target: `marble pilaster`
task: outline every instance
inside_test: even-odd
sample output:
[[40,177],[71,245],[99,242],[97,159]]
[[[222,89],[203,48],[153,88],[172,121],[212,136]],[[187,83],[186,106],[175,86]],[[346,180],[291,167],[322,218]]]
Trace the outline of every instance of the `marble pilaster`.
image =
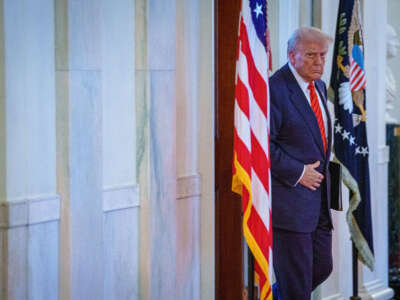
[[102,190],[101,121],[101,78],[98,71],[78,71],[70,70],[70,77],[70,187],[70,209],[69,213],[70,225],[70,240],[71,295],[72,299],[103,299],[103,231]]
[[121,299],[134,300],[139,299],[139,245],[138,247],[139,233],[138,223],[139,219],[139,200],[138,187],[135,185],[108,189],[103,192],[104,228],[104,238],[105,242],[104,251],[104,299],[117,300]]
[[178,0],[177,5],[177,31],[176,56],[178,57],[176,69],[176,113],[178,117],[176,121],[176,138],[177,198],[177,258],[177,294],[176,299],[200,299],[200,196],[200,179],[197,162],[198,140],[197,104],[198,100],[198,69],[199,13],[198,0],[186,1]]
[[176,299],[200,299],[200,215],[199,211],[201,195],[200,196],[201,186],[200,175],[191,175],[178,178],[177,183],[177,257],[176,261],[177,271],[177,295]]
[[[137,166],[139,182],[141,189],[140,228],[141,235],[140,240],[140,299],[157,299],[161,298],[172,299],[176,298],[177,281],[176,277],[176,161],[175,64],[176,45],[175,28],[176,7],[175,2],[151,1],[137,1],[136,6],[136,57],[136,78],[137,150]],[[144,40],[144,44],[137,43]]]
[[[58,276],[59,242],[58,238],[59,234],[59,213],[56,219],[58,221],[46,222],[39,224],[33,224],[29,226],[28,237],[29,256],[28,257],[28,270],[29,274],[28,281],[28,291],[29,289],[28,299],[58,299],[58,294],[59,278]],[[24,299],[22,298],[14,298],[17,299]]]
[[0,195],[1,276],[1,299],[37,299],[56,298],[58,294],[58,260],[59,198],[56,194],[55,100],[54,31],[54,3],[50,0],[42,0],[38,3],[5,0],[0,2],[2,19],[1,30],[0,67],[2,91],[0,109],[2,117],[0,135],[2,142],[0,164],[1,172]]
[[69,131],[69,182],[70,182],[68,215],[69,219],[69,225],[70,253],[70,293],[71,299],[103,299],[104,295],[103,282],[104,278],[103,221],[103,161],[102,140],[103,136],[102,123],[102,55],[101,50],[102,42],[102,34],[101,17],[102,3],[96,0],[82,1],[70,0],[68,4],[69,86],[69,113],[68,117]]
[[103,0],[102,15],[102,112],[103,118],[102,122],[103,136],[102,140],[103,158],[103,195],[104,229],[104,299],[139,299],[139,293],[139,206],[138,187],[136,183],[136,136],[135,125],[136,121],[135,112],[135,76],[134,69],[135,65],[134,32],[135,12],[134,1],[126,0],[114,2]]
[[299,16],[299,12],[300,6],[299,0],[279,0],[279,31],[278,35],[279,41],[279,47],[278,49],[276,63],[278,68],[287,62],[287,42],[294,30],[298,28],[300,20]]
[[5,113],[6,123],[6,135],[8,139],[6,144],[7,162],[6,170],[7,184],[7,201],[22,199],[28,196],[55,193],[55,143],[50,143],[55,140],[54,112],[55,108],[54,59],[54,23],[53,2],[49,0],[42,0],[40,6],[27,2],[4,1],[4,28],[5,38],[4,45],[5,89],[6,109]]
[[102,71],[103,125],[103,165],[104,173],[103,183],[104,187],[132,183],[136,183],[135,156],[136,158],[135,140],[136,142],[135,126],[134,87],[135,89],[134,72],[134,3],[129,0],[114,2],[103,0],[102,21]]
[[150,134],[149,157],[150,164],[149,171],[149,185],[150,189],[149,194],[150,207],[149,224],[151,271],[152,273],[150,285],[150,299],[167,298],[176,298],[176,258],[177,252],[176,243],[177,239],[176,232],[176,178],[175,113],[175,71],[163,70],[152,70],[150,73],[150,115],[149,122]]

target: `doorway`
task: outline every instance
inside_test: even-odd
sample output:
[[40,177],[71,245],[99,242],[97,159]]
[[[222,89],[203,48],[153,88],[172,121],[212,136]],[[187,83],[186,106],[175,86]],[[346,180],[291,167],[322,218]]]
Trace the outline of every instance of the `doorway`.
[[242,208],[240,197],[231,191],[232,170],[234,103],[236,47],[240,6],[241,0],[215,0],[215,130],[215,267],[215,300],[237,300],[242,299],[243,281],[243,242],[241,214]]

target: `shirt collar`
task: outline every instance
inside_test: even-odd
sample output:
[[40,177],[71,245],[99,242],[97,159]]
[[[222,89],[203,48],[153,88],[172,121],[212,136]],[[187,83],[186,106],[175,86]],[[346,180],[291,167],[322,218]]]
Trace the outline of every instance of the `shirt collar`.
[[298,73],[294,67],[292,66],[290,62],[288,62],[289,67],[296,80],[300,87],[303,91],[305,95],[308,95],[308,88],[309,82],[305,81]]

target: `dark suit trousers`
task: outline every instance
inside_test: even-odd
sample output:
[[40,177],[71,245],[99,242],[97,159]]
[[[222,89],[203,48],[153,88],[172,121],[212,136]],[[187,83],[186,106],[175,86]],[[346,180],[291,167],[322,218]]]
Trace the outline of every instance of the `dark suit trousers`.
[[316,230],[310,233],[293,232],[277,228],[273,228],[273,258],[274,268],[281,300],[310,300],[312,291],[321,283],[327,279],[332,270],[332,237],[331,228],[326,202],[321,207],[321,211],[318,224]]

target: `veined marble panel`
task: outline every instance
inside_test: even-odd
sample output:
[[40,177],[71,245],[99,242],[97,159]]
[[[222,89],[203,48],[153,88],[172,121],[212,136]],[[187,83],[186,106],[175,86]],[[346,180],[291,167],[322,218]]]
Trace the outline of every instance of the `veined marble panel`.
[[135,130],[135,104],[134,93],[135,89],[134,70],[134,3],[130,0],[124,0],[114,1],[102,0],[102,17],[102,74],[103,126],[103,186],[117,185],[121,183],[132,182],[136,182],[135,166],[136,154],[135,141],[136,143]]
[[122,299],[127,300],[135,300],[139,299],[139,215],[139,207],[129,207],[117,210],[107,211],[104,216],[104,299],[111,300],[118,300]]
[[201,186],[200,181],[201,177],[197,174],[178,178],[177,183],[177,252],[177,294],[176,299],[194,299],[192,300],[200,299],[200,196]]
[[177,172],[178,176],[185,174],[193,174],[198,172],[198,161],[197,157],[198,145],[198,127],[197,112],[198,90],[198,66],[201,62],[198,60],[199,20],[199,10],[198,1],[192,1],[176,0],[177,13],[176,18],[176,56],[178,59],[176,62],[176,112],[179,117],[176,121],[177,125],[177,157],[180,157],[177,161]]
[[29,274],[28,278],[29,296],[27,299],[31,300],[54,299],[58,299],[59,282],[58,278],[59,238],[59,221],[55,222],[48,222],[40,224],[35,224],[28,227],[28,265],[25,271]]
[[176,210],[176,161],[175,134],[176,130],[175,123],[176,118],[175,111],[175,71],[152,71],[150,75],[150,117],[149,121],[150,135],[149,170],[150,174],[149,191],[149,209],[151,213],[148,217],[149,227],[150,249],[149,257],[151,266],[150,299],[157,299],[161,298],[172,299],[176,298],[176,257],[177,253]]
[[176,7],[175,1],[153,0],[148,0],[147,5],[148,5],[147,10],[148,19],[147,26],[148,33],[147,40],[148,68],[151,70],[175,70],[176,44],[175,29]]
[[3,14],[4,18],[5,75],[6,127],[6,154],[7,200],[24,198],[28,195],[51,194],[56,192],[55,172],[55,83],[54,32],[54,11],[53,0],[27,1],[16,1],[4,0]]
[[102,28],[101,23],[101,19],[102,1],[94,0],[87,0],[83,1],[79,0],[68,0],[68,23],[69,59],[69,68],[73,70],[100,70],[102,62],[100,45],[102,36],[101,32]]
[[0,229],[0,265],[1,279],[0,283],[1,287],[0,292],[1,299],[17,300],[22,299],[28,299],[28,279],[26,275],[26,271],[28,267],[28,226],[20,226],[9,229]]
[[146,162],[148,157],[149,137],[149,106],[147,98],[148,92],[148,83],[149,71],[135,71],[135,93],[136,115],[136,175],[140,184],[142,193],[145,192],[144,185],[148,183],[143,177],[147,170],[148,166]]
[[0,239],[1,273],[0,281],[1,289],[1,299],[17,300],[24,299],[57,299],[58,295],[58,243],[59,237],[58,232],[59,228],[58,221],[49,221],[43,223],[23,226],[11,227],[8,229],[0,229]]
[[102,189],[103,185],[102,172],[102,111],[101,88],[101,73],[96,71],[69,71],[70,91],[69,136],[70,142],[69,157],[70,177],[69,221],[70,227],[71,299],[103,299],[104,254],[103,247],[103,210]]
[[199,174],[179,177],[177,181],[177,251],[177,295],[176,299],[194,299],[192,300],[200,299],[200,206],[201,178]]
[[193,196],[191,197],[187,197],[177,202],[177,226],[177,243],[176,266],[176,274],[177,294],[175,299],[184,300],[189,299],[196,300],[200,299],[200,216],[200,196]]

